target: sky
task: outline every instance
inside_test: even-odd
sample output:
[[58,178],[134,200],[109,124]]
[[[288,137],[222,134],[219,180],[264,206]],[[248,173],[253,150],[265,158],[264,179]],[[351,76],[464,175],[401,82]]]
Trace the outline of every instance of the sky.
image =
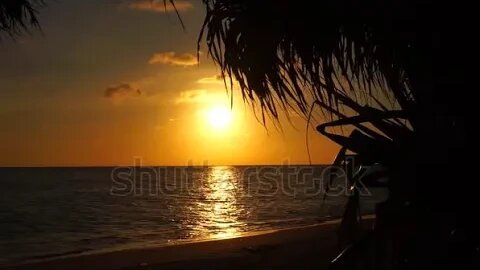
[[[197,39],[204,17],[204,8],[199,0],[177,1],[177,7],[186,27],[184,31],[177,17],[169,6],[166,11],[162,2],[116,0],[94,1],[55,0],[47,2],[48,6],[40,10],[39,18],[42,29],[13,39],[2,37],[0,43],[0,166],[106,166],[129,165],[140,162],[144,165],[186,165],[190,164],[231,165],[266,164],[309,164],[306,143],[306,121],[294,113],[288,122],[283,116],[279,124],[282,128],[276,128],[270,120],[265,128],[256,118],[251,107],[243,102],[237,88],[233,92],[233,109],[218,70],[202,46],[199,64],[196,57]],[[319,135],[312,127],[308,132],[311,161],[316,164],[330,163],[339,149],[336,145]]]

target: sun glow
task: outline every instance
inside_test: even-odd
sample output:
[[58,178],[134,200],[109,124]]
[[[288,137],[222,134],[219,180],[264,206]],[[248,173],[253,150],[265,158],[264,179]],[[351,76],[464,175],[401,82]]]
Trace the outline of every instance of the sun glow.
[[223,130],[224,130],[231,124],[232,118],[232,112],[228,107],[220,106],[217,106],[213,107],[207,111],[206,116],[208,122],[212,128],[218,131]]

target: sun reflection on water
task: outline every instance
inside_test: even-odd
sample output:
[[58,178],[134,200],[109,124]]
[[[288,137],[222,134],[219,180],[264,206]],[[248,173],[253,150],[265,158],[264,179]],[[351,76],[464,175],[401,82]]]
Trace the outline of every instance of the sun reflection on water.
[[241,233],[240,228],[245,225],[244,223],[239,221],[238,217],[242,210],[237,202],[237,196],[240,188],[237,179],[235,177],[234,169],[230,167],[220,167],[219,166],[210,168],[204,183],[203,187],[205,202],[202,207],[204,208],[202,212],[204,213],[201,226],[204,227],[198,229],[207,229],[209,232],[208,238],[219,239],[229,238],[237,236]]

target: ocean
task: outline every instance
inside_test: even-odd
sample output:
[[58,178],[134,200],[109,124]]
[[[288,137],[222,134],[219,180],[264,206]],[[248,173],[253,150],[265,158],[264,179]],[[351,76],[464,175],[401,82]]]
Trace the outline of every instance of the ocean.
[[[104,252],[121,249],[140,248],[199,240],[235,237],[250,232],[287,228],[313,224],[342,215],[348,192],[341,177],[325,196],[325,166],[212,166],[208,167],[161,167],[31,168],[0,168],[0,265],[7,265],[31,261],[85,253]],[[375,203],[383,199],[385,194],[376,190],[365,190],[361,197],[361,212],[372,213]]]

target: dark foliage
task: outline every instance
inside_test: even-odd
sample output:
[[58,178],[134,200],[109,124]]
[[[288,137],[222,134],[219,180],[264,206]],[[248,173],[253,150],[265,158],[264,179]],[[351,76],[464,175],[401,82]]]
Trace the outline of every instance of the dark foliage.
[[39,28],[39,23],[37,17],[37,10],[44,4],[42,0],[0,0],[0,33],[5,33],[10,36],[14,36],[26,31],[33,27]]
[[[263,113],[277,119],[281,110],[294,109],[309,118],[313,106],[319,106],[323,112],[324,118],[333,121],[319,125],[316,130],[357,155],[367,163],[380,163],[389,170],[389,200],[378,207],[376,232],[366,241],[378,256],[365,268],[403,268],[439,265],[446,267],[456,265],[469,266],[478,239],[474,223],[465,207],[468,203],[466,194],[451,193],[449,182],[467,179],[461,168],[465,149],[465,117],[469,109],[465,102],[470,96],[466,88],[466,66],[472,50],[465,46],[465,26],[469,24],[464,18],[451,18],[452,14],[464,14],[462,4],[445,6],[432,1],[360,1],[338,0],[313,1],[265,0],[204,0],[206,16],[198,44],[205,39],[210,53],[225,77],[237,80],[245,100],[261,107]],[[350,126],[353,131],[348,137],[327,129],[336,126]],[[356,263],[337,263],[351,269]],[[384,243],[390,243],[386,249]]]

